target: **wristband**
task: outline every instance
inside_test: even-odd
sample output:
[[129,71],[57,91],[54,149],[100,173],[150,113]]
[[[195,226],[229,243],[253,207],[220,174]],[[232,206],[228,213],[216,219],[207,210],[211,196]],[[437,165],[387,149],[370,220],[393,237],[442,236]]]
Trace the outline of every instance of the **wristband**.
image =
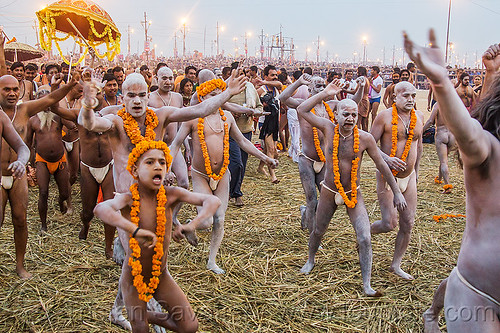
[[132,238],[136,238],[135,237],[140,228],[138,226],[137,228],[132,234]]

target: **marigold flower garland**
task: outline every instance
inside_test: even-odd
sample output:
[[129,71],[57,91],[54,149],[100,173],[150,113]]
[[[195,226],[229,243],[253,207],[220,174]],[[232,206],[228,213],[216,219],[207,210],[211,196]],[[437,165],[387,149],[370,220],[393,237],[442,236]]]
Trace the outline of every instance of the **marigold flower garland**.
[[167,171],[172,163],[172,156],[170,155],[170,151],[167,144],[163,141],[157,141],[143,140],[137,144],[129,155],[127,169],[132,175],[132,166],[136,164],[137,160],[147,151],[151,149],[156,149],[161,150],[165,153],[166,165]]
[[[205,168],[208,177],[216,181],[221,180],[227,170],[229,163],[229,127],[225,120],[227,120],[223,110],[219,107],[219,113],[224,124],[223,154],[223,164],[218,174],[212,173],[210,158],[204,135],[204,118],[199,118],[198,120],[197,131],[204,160]],[[201,97],[205,96],[216,89],[224,90],[226,89],[226,85],[224,81],[220,79],[214,79],[202,83],[197,89],[198,99],[201,103]]]
[[[416,119],[417,121],[416,113],[413,108],[410,113],[410,122],[408,132],[408,137],[405,145],[404,150],[400,158],[402,161],[406,161],[406,159],[410,150],[413,139],[414,133],[414,129],[416,125]],[[398,129],[398,115],[397,110],[395,102],[392,107],[392,119],[391,123],[392,125],[392,136],[391,143],[392,141],[391,152],[390,157],[394,157],[396,156],[398,137],[397,139]],[[392,170],[393,175],[396,176],[399,172],[395,170]]]
[[434,183],[437,184],[442,184],[443,182],[441,179],[440,181],[438,176],[437,175],[434,179]]
[[445,191],[453,188],[453,185],[449,184],[445,184],[444,186],[443,184],[443,188]]
[[[133,283],[139,295],[139,299],[147,302],[152,298],[155,291],[159,284],[159,277],[161,274],[161,264],[164,253],[163,247],[164,241],[166,220],[165,211],[165,207],[167,200],[165,192],[165,188],[161,186],[158,192],[157,197],[156,219],[157,223],[156,230],[157,242],[155,246],[152,261],[152,268],[151,277],[147,285],[144,281],[144,277],[142,274],[142,265],[140,261],[141,249],[137,240],[130,235],[129,245],[132,251],[128,264],[132,268]],[[138,184],[134,183],[130,188],[132,195],[133,202],[130,214],[131,222],[139,227],[140,217],[139,219],[140,207],[140,197],[138,189]]]
[[[321,162],[325,162],[327,160],[326,159],[323,152],[321,148],[318,131],[316,127],[313,127],[313,139],[316,151]],[[335,118],[332,110],[327,103],[323,101],[323,103],[331,121],[335,124]],[[314,114],[315,114],[315,110],[314,108],[310,111]]]
[[204,96],[208,94],[216,89],[219,89],[223,91],[226,89],[226,83],[221,79],[213,79],[208,81],[207,81],[199,85],[196,89],[198,95],[198,99],[200,96]]
[[443,221],[448,218],[462,217],[466,217],[466,215],[460,214],[443,214],[441,215],[434,215],[433,218],[436,222],[440,222],[440,220],[444,220]]
[[153,110],[149,109],[146,110],[146,118],[145,123],[146,127],[145,136],[142,136],[137,122],[131,114],[125,111],[125,108],[121,108],[117,113],[123,120],[124,129],[132,144],[136,145],[140,142],[144,140],[155,140],[156,136],[154,130],[158,125],[159,122],[156,114]]
[[333,152],[332,156],[333,160],[333,164],[334,182],[347,207],[354,208],[357,203],[357,175],[359,164],[360,159],[357,155],[359,151],[359,131],[357,126],[353,127],[354,135],[353,149],[356,156],[352,161],[351,174],[351,198],[350,201],[342,185],[341,180],[340,174],[338,154],[339,144],[339,124],[335,128],[333,144]]

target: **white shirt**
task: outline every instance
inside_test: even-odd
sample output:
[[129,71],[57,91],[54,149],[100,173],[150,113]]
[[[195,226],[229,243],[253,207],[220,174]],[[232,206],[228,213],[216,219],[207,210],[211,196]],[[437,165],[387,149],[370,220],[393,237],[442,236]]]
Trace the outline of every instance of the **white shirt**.
[[[377,93],[371,86],[369,93],[371,99],[381,97],[381,88],[380,91]],[[380,86],[382,89],[383,83],[383,79],[382,79],[379,74],[376,79],[373,80],[372,85],[375,86]]]

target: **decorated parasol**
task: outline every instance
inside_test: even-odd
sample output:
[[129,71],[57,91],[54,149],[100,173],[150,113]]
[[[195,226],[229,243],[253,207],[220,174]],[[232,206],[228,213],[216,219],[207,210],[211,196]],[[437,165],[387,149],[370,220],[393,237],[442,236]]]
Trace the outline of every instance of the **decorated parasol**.
[[[72,37],[77,44],[84,47],[85,51],[75,63],[76,65],[82,61],[89,50],[93,54],[102,59],[106,57],[111,61],[120,51],[120,37],[122,36],[108,13],[98,5],[88,0],[60,0],[44,8],[36,13],[40,24],[40,44],[42,48],[48,51],[52,50],[52,41],[55,44],[63,60],[70,65],[72,61],[65,58],[58,43]],[[95,48],[103,44],[106,44],[106,51],[102,54]]]
[[4,50],[6,60],[14,62],[15,61],[27,61],[43,57],[44,53],[31,46],[30,45],[18,42],[11,42],[6,44]]

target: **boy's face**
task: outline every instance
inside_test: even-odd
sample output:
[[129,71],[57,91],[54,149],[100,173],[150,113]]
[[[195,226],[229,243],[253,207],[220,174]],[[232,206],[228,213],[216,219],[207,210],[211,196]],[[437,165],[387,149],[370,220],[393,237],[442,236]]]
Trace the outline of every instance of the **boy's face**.
[[136,163],[136,164],[132,169],[132,173],[134,177],[138,179],[139,183],[147,188],[158,190],[163,185],[163,181],[164,181],[167,169],[167,165],[164,153],[162,150],[154,149],[150,149],[141,156]]

